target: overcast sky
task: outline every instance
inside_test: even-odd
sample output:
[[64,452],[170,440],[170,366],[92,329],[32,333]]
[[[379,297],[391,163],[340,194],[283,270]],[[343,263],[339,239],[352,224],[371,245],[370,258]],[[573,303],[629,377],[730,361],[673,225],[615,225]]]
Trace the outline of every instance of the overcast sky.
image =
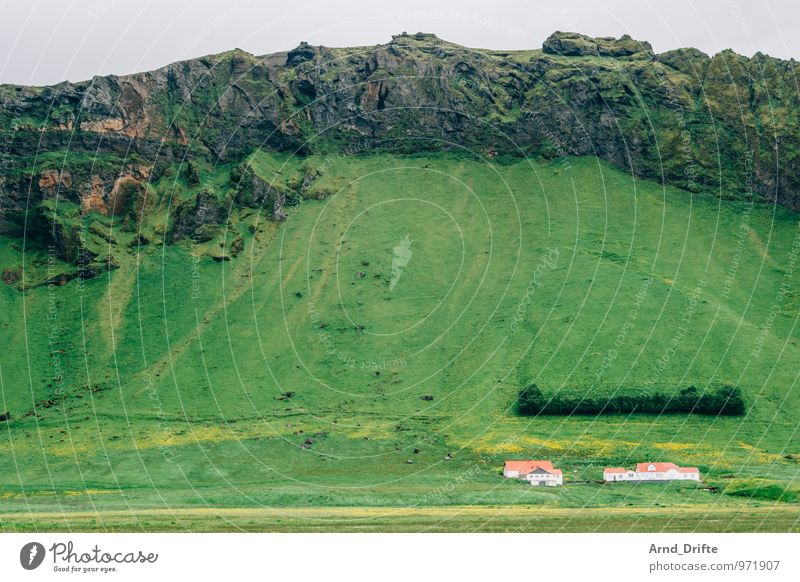
[[638,39],[650,41],[657,53],[681,46],[693,46],[712,54],[728,47],[748,56],[758,51],[784,58],[800,58],[800,0],[442,0],[278,0],[0,0],[0,83],[51,84],[66,79],[77,81],[99,74],[122,74],[153,69],[177,60],[239,48],[258,55],[293,48],[302,40],[334,47],[385,43],[397,32],[432,32],[447,40],[474,47],[505,49],[540,48],[542,40],[555,30],[577,31],[594,36],[617,36],[626,33]]

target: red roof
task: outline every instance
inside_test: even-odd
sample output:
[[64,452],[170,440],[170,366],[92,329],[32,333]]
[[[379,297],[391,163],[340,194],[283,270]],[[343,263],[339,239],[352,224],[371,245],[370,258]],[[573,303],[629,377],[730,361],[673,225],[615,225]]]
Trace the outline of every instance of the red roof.
[[[672,463],[655,462],[657,463],[638,463],[636,466],[636,471],[641,473],[654,472],[666,472],[670,470],[679,470],[678,466]],[[655,469],[650,470],[649,467],[652,465]]]
[[557,474],[561,474],[561,470],[554,470],[551,461],[543,460],[524,460],[520,461],[505,461],[504,467],[504,471],[518,471],[520,475],[526,475],[538,468],[543,469],[549,473]]
[[[636,472],[640,473],[657,472],[665,472],[674,469],[681,473],[699,473],[699,469],[696,467],[679,467],[673,463],[638,463],[636,467]],[[604,467],[604,473],[615,474],[628,472],[627,469],[620,467]],[[647,469],[650,465],[654,465],[654,470],[651,471]]]

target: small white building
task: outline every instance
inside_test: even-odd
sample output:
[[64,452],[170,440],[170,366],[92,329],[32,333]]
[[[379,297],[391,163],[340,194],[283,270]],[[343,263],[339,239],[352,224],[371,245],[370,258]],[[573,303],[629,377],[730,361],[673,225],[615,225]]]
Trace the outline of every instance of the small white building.
[[554,468],[551,461],[539,460],[526,460],[522,461],[505,461],[503,475],[508,478],[516,478],[526,480],[533,486],[555,486],[563,484],[563,474],[561,470]]
[[647,463],[638,463],[635,470],[631,470],[618,467],[609,467],[604,469],[603,477],[605,481],[609,482],[620,481],[660,481],[687,480],[700,481],[700,475],[698,467],[680,467],[672,463],[651,462]]

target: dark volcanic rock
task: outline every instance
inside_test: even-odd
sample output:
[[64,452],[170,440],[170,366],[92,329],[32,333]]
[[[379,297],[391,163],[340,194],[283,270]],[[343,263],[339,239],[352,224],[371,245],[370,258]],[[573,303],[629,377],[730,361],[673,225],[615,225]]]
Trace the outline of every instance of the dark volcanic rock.
[[225,220],[225,212],[214,193],[204,190],[197,194],[194,200],[189,200],[179,203],[175,209],[171,233],[171,238],[173,242],[185,237],[190,237],[196,242],[205,242],[214,238],[219,233],[219,225]]
[[316,52],[307,42],[301,42],[298,47],[287,53],[286,66],[293,67],[297,65],[314,59]]
[[268,183],[257,175],[248,164],[243,164],[232,180],[237,189],[236,201],[244,205],[265,210],[273,220],[280,221],[286,219],[285,207],[287,203],[288,193],[275,184]]
[[627,34],[618,39],[610,37],[593,38],[576,33],[562,32],[556,32],[543,42],[543,52],[568,56],[584,56],[591,55],[598,56],[621,57],[636,55],[641,58],[653,58],[652,46],[647,42],[634,40]]
[[[240,164],[257,148],[294,155],[389,151],[403,154],[465,147],[489,155],[534,156],[596,155],[625,171],[693,191],[707,191],[728,197],[750,197],[800,209],[800,115],[800,96],[796,84],[798,64],[757,54],[750,59],[727,50],[710,57],[694,49],[681,49],[654,56],[650,44],[630,38],[596,38],[560,31],[547,38],[541,51],[495,51],[466,49],[428,34],[396,35],[389,43],[368,47],[330,49],[302,43],[292,51],[257,57],[239,50],[172,64],[155,71],[38,88],[0,86],[0,129],[8,154],[0,182],[0,232],[20,235],[27,209],[57,195],[94,212],[140,214],[149,211],[140,201],[146,168],[170,168],[183,159]],[[251,176],[241,182],[236,202],[266,208],[276,221],[285,218],[285,207],[304,195],[301,183],[295,193]],[[195,233],[202,225],[219,223],[223,217],[201,218],[191,204],[175,217],[173,240]],[[72,155],[48,169],[29,164],[36,152],[67,152]]]

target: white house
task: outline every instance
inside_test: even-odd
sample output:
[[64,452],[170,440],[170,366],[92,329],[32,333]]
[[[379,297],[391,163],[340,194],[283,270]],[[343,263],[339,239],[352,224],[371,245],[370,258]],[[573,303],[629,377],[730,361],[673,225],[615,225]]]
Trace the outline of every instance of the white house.
[[603,477],[605,481],[609,482],[618,481],[658,481],[687,480],[700,481],[700,475],[698,467],[680,467],[672,463],[651,462],[649,463],[638,463],[635,470],[631,470],[618,467],[609,467],[604,469]]
[[526,460],[522,461],[505,461],[503,475],[508,478],[516,478],[526,480],[533,486],[555,486],[563,484],[563,475],[561,470],[553,468],[552,462],[543,460]]

